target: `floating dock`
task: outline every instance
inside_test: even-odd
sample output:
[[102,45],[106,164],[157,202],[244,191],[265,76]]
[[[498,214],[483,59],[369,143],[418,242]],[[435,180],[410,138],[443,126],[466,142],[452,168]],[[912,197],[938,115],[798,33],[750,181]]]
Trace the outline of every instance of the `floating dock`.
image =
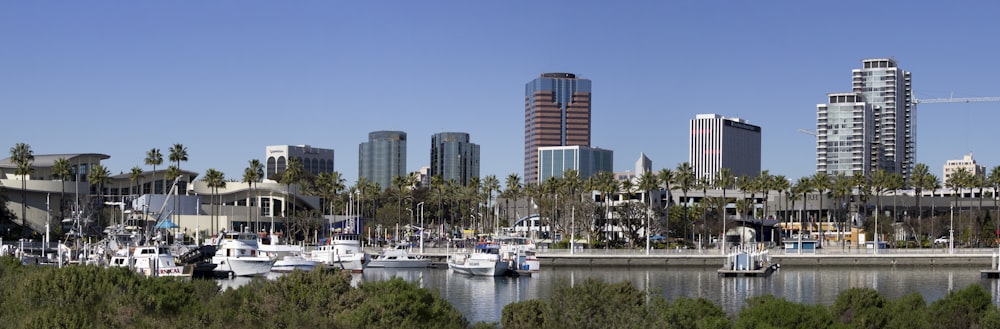
[[735,247],[726,257],[724,266],[716,271],[720,277],[765,277],[770,275],[781,266],[777,264],[772,263],[767,249],[762,246],[754,245],[743,245]]

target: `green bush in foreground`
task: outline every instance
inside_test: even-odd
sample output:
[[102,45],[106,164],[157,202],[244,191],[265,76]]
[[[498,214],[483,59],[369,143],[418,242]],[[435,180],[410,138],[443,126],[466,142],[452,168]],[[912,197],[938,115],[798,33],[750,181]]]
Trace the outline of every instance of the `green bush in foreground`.
[[[4,328],[291,328],[497,328],[497,323],[468,323],[457,310],[434,292],[397,278],[351,286],[349,274],[323,271],[294,272],[273,280],[255,280],[236,289],[221,291],[214,281],[141,277],[125,269],[106,269],[88,266],[54,267],[23,266],[15,258],[1,257],[0,265],[0,325]],[[696,328],[704,329],[755,328],[1000,328],[1000,312],[983,286],[975,285],[954,292],[928,305],[919,294],[912,294],[890,301],[871,289],[859,288],[844,290],[832,306],[798,304],[769,295],[750,298],[734,318],[727,316],[719,306],[705,299],[679,298],[670,302],[659,296],[651,296],[627,283],[607,283],[589,279],[572,287],[564,282],[558,284],[551,298],[511,303],[504,307],[500,324],[505,328]]]

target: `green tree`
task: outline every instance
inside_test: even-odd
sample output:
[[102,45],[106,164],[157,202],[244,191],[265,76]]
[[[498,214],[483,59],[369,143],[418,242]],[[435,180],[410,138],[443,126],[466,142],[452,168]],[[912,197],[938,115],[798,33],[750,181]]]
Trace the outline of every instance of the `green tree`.
[[[825,208],[824,208],[823,204],[827,191],[832,187],[832,181],[830,176],[824,172],[816,172],[811,178],[811,184],[813,188],[818,193],[819,203],[819,208],[816,220],[821,223],[823,221]],[[829,214],[827,211],[827,217]]]
[[747,328],[791,328],[798,329],[831,328],[835,323],[832,315],[827,307],[820,305],[806,305],[789,302],[783,298],[779,298],[772,295],[765,295],[748,298],[744,306],[738,313],[734,327],[738,329]]
[[[521,195],[522,186],[520,176],[515,173],[510,173],[505,180],[505,188],[504,192],[507,211],[509,224],[513,224],[516,220],[520,219],[520,214],[518,214],[516,210],[518,201]],[[509,203],[510,199],[513,199],[515,204],[514,218],[509,218],[510,210]]]
[[216,202],[215,199],[220,188],[226,188],[226,182],[224,173],[213,168],[209,168],[206,172],[202,180],[212,191],[212,203],[213,209],[212,228],[214,232],[219,230],[219,220],[218,214],[221,210],[220,202]]
[[[256,200],[255,185],[259,183],[264,177],[264,168],[261,162],[257,159],[252,159],[248,161],[249,166],[244,169],[244,171],[241,182],[248,184],[247,201],[247,215],[248,221],[252,220],[251,212],[252,205],[251,200]],[[257,211],[257,220],[255,229],[260,230],[259,219],[259,211]]]
[[914,189],[918,227],[923,227],[923,211],[921,207],[921,200],[922,192],[929,189],[933,190],[938,178],[930,173],[929,167],[925,164],[920,163],[916,164],[912,173],[911,173],[908,185]]
[[734,176],[729,168],[721,168],[715,175],[713,179],[713,187],[722,191],[722,195],[723,205],[720,209],[719,217],[722,222],[722,238],[723,252],[726,252],[727,248],[726,232],[727,222],[728,221],[726,211],[727,206],[729,202],[725,192],[729,187],[735,176]]
[[651,172],[644,172],[639,178],[638,188],[645,194],[645,199],[647,200],[647,204],[644,232],[646,239],[646,246],[647,252],[650,247],[649,242],[650,235],[652,234],[651,227],[651,220],[650,215],[653,211],[652,198],[652,192],[658,188],[659,182],[656,175]]
[[688,207],[691,202],[688,198],[687,193],[695,187],[697,181],[692,167],[689,162],[682,162],[675,170],[674,183],[682,192],[684,200],[684,220],[685,224],[692,222],[689,217]]
[[61,189],[59,207],[59,220],[65,219],[64,209],[65,207],[65,181],[73,178],[72,167],[71,163],[65,157],[60,157],[55,160],[52,168],[53,178],[59,180],[61,185]]
[[[106,167],[100,164],[94,164],[91,168],[87,176],[88,182],[94,186],[96,186],[98,204],[100,204],[103,208],[104,201],[103,197],[104,185],[111,183],[110,172]],[[99,223],[103,228],[102,220],[99,219]]]
[[672,200],[671,189],[670,187],[672,182],[674,181],[674,173],[671,169],[667,168],[663,168],[657,172],[658,181],[664,183],[664,189],[667,200],[663,208],[664,210],[664,219],[665,217],[664,224],[665,236],[670,237],[669,222],[669,209]]
[[26,183],[30,175],[34,172],[34,168],[33,164],[34,158],[33,152],[28,144],[24,143],[18,143],[10,149],[10,162],[16,166],[15,171],[15,175],[20,177],[21,183],[21,229],[22,237],[27,238],[30,229],[27,221],[26,212],[27,197],[26,192],[27,187]]
[[646,295],[637,289],[629,282],[610,284],[593,279],[588,279],[571,287],[564,281],[557,283],[545,314],[543,328],[642,328],[647,318],[645,303]]
[[990,293],[982,287],[978,285],[971,285],[966,288],[956,291],[950,292],[947,296],[932,303],[928,308],[928,318],[930,321],[930,327],[943,329],[976,328],[980,319],[992,306]]
[[[155,195],[155,185],[156,179],[155,175],[157,166],[163,164],[163,156],[159,149],[153,148],[146,152],[146,157],[144,160],[145,165],[150,165],[153,167],[152,174],[151,190]],[[162,194],[166,194],[166,184],[164,184]]]
[[293,158],[289,158],[287,166],[284,172],[282,172],[279,183],[286,185],[286,192],[288,197],[287,206],[290,210],[288,215],[284,217],[286,227],[288,227],[288,217],[295,217],[295,205],[296,203],[294,190],[290,186],[301,184],[304,173],[304,168],[299,158],[291,157]]

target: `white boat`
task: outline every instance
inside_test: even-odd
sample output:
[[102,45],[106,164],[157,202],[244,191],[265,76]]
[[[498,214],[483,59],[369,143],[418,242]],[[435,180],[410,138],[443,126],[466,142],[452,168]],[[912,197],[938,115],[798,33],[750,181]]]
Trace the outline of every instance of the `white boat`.
[[491,243],[483,243],[478,245],[471,251],[459,251],[450,255],[448,263],[450,269],[454,272],[477,276],[503,276],[508,274],[510,262],[509,260],[502,259],[499,245]]
[[337,234],[329,238],[324,239],[325,243],[317,247],[309,253],[307,259],[320,262],[329,268],[336,269],[348,270],[355,273],[360,273],[368,266],[371,260],[369,254],[363,251],[361,247],[358,235],[354,234]]
[[258,239],[258,251],[263,254],[275,260],[270,271],[280,273],[287,273],[295,270],[310,271],[320,264],[320,262],[303,258],[303,246],[284,244],[279,243],[279,237],[271,233],[268,237],[262,239]]
[[384,249],[381,253],[372,257],[369,267],[376,268],[427,268],[430,264],[430,260],[422,258],[420,255],[416,255],[410,254],[409,250],[406,246],[400,245],[395,246],[397,247]]
[[256,236],[249,233],[224,233],[217,239],[216,252],[211,262],[216,265],[213,271],[218,273],[235,276],[253,276],[265,274],[269,272],[275,260],[263,254],[259,253]]
[[536,273],[540,271],[540,262],[537,257],[537,252],[535,244],[529,239],[524,237],[498,237],[493,240],[500,245],[501,258],[509,258],[512,262],[512,266],[511,270],[521,273]]
[[143,275],[152,277],[169,276],[186,277],[191,275],[189,270],[186,274],[183,266],[177,265],[175,258],[167,246],[140,246],[133,249],[130,253],[120,252],[111,258],[110,262],[110,266],[115,267],[128,267]]

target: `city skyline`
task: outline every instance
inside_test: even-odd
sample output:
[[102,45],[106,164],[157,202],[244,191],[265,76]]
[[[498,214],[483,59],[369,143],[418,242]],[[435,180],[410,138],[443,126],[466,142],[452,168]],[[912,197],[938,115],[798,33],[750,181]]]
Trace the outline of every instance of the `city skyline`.
[[[591,146],[616,151],[615,171],[631,169],[634,159],[644,152],[659,170],[687,161],[687,121],[699,113],[726,113],[763,128],[761,169],[793,178],[815,173],[816,139],[795,130],[816,127],[816,104],[827,101],[827,93],[847,90],[846,74],[868,58],[893,58],[912,75],[915,99],[1000,96],[992,77],[1000,73],[1000,67],[990,65],[996,47],[985,42],[1000,25],[988,14],[999,5],[990,3],[964,7],[919,3],[903,7],[862,1],[844,3],[855,21],[883,21],[887,12],[903,21],[919,22],[893,38],[857,37],[872,33],[865,24],[834,24],[814,17],[828,12],[828,5],[807,3],[740,3],[720,8],[711,4],[642,2],[628,5],[556,1],[543,3],[347,3],[271,4],[179,3],[85,4],[6,3],[0,6],[0,37],[8,42],[0,55],[0,99],[6,123],[0,134],[0,144],[29,143],[36,154],[100,153],[112,156],[104,162],[114,174],[142,165],[146,150],[182,143],[189,149],[189,159],[182,168],[202,173],[210,167],[223,171],[228,179],[239,179],[249,159],[261,159],[260,148],[269,145],[309,145],[338,151],[335,168],[351,183],[357,180],[355,147],[373,130],[403,130],[418,143],[408,148],[407,173],[428,165],[426,142],[437,132],[458,131],[471,133],[481,147],[481,175],[523,174],[523,137],[524,83],[546,72],[572,72],[593,82]],[[987,168],[1000,164],[1000,153],[991,149],[992,123],[1000,120],[1000,103],[921,104],[917,110],[917,162],[936,168],[971,151]],[[562,31],[550,38],[530,39],[539,31]],[[850,46],[836,47],[837,40],[850,41]]]

